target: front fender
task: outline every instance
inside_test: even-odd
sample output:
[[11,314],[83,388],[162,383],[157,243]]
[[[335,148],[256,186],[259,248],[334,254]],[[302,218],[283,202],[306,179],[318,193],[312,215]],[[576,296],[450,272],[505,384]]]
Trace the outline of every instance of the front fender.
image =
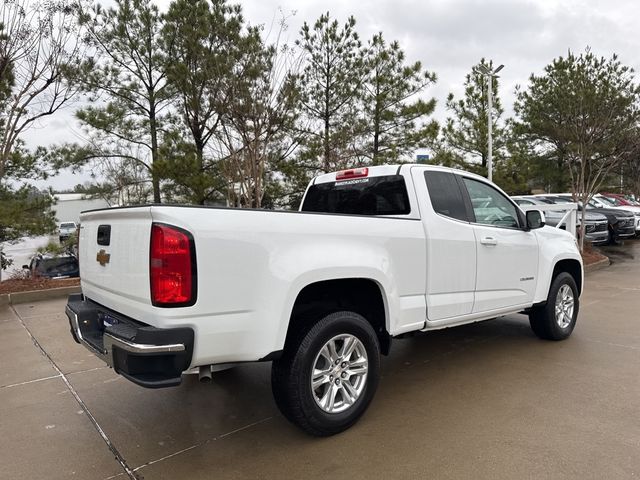
[[582,280],[581,284],[584,285],[584,271],[582,259],[574,237],[570,233],[556,229],[548,229],[544,228],[538,233],[540,250],[538,269],[538,281],[534,299],[534,303],[546,302],[555,267],[561,260],[574,260],[579,262],[581,272]]

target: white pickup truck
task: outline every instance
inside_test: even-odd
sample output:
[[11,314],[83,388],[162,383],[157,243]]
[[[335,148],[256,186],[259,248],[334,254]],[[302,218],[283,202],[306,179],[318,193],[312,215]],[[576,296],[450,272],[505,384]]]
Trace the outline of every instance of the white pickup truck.
[[82,294],[69,297],[66,311],[74,338],[135,384],[153,388],[179,385],[183,373],[199,371],[201,378],[210,378],[212,369],[240,362],[272,361],[272,386],[277,405],[286,418],[313,435],[331,435],[349,428],[363,414],[375,393],[380,373],[380,354],[388,354],[392,340],[414,332],[447,328],[520,312],[527,313],[534,333],[543,339],[567,339],[575,326],[583,280],[582,260],[573,237],[565,231],[544,226],[544,216],[538,211],[523,212],[505,193],[482,177],[448,168],[409,164],[355,169],[318,176],[310,183],[298,212],[155,205],[89,211],[82,213],[79,246]]

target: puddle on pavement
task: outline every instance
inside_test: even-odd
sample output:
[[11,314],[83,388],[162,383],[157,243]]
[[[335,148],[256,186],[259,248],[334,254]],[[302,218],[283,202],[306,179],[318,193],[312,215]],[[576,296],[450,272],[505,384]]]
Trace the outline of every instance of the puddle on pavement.
[[637,242],[631,239],[630,241],[622,242],[616,245],[602,246],[598,248],[603,254],[609,257],[611,264],[620,263],[635,259],[634,250]]

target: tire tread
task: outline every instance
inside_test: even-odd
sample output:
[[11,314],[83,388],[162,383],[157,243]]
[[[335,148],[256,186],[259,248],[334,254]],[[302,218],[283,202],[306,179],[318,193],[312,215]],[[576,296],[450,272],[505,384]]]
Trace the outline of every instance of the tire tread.
[[[272,369],[272,389],[276,404],[284,416],[288,420],[310,434],[316,436],[329,436],[345,430],[354,424],[365,411],[377,387],[379,367],[379,353],[380,349],[378,339],[370,323],[363,317],[355,312],[345,311],[340,311],[329,314],[311,326],[306,332],[302,331],[300,336],[301,340],[292,343],[291,348],[285,348],[285,352],[281,358],[273,362]],[[328,425],[322,414],[307,406],[308,401],[303,398],[299,380],[305,376],[304,368],[308,355],[316,355],[312,350],[314,341],[335,326],[338,323],[348,323],[363,331],[364,335],[369,338],[361,339],[366,346],[366,341],[372,342],[377,357],[369,359],[370,367],[366,390],[363,394],[369,398],[364,398],[354,415],[332,425]],[[372,356],[368,350],[368,356]]]
[[[533,308],[529,314],[530,325],[535,335],[542,339],[557,341],[566,339],[571,335],[576,323],[579,310],[579,300],[577,286],[573,277],[568,272],[561,272],[552,279],[548,295],[545,305]],[[572,324],[568,330],[562,330],[557,324],[555,318],[555,299],[558,291],[563,284],[568,284],[574,292],[574,319]]]

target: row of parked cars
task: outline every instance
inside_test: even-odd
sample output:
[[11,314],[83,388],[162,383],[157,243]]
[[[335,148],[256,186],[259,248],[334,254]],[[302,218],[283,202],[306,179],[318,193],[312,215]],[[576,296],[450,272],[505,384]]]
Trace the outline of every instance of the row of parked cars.
[[[610,244],[622,239],[632,237],[640,233],[640,203],[623,195],[606,193],[595,195],[585,207],[578,201],[578,227],[582,219],[581,211],[585,208],[585,240],[595,245]],[[541,194],[539,195],[515,196],[511,198],[518,204],[524,206],[558,204],[565,204],[574,203],[571,194]],[[556,226],[564,216],[564,211],[547,211],[545,215],[547,225]]]

